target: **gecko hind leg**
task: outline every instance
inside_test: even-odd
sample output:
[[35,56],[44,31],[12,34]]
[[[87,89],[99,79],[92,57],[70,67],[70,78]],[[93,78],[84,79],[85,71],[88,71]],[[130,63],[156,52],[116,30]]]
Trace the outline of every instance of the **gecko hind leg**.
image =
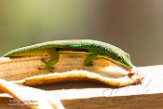
[[49,50],[48,48],[48,53],[50,57],[50,59],[51,60],[47,61],[43,58],[41,60],[42,62],[46,64],[45,70],[46,69],[50,71],[52,71],[54,69],[53,65],[54,65],[58,62],[59,58],[59,54],[55,48],[50,48]]
[[87,66],[92,66],[92,61],[96,59],[98,54],[97,53],[93,53],[89,55],[85,58],[84,62],[84,66],[89,67]]

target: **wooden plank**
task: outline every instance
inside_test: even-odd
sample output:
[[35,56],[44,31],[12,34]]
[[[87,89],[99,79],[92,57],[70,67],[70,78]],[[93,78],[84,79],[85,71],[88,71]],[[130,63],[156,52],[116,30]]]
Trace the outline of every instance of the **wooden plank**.
[[[91,81],[80,81],[65,83],[66,82],[47,85],[37,86],[37,88],[47,90],[47,94],[51,94],[49,95],[52,96],[59,98],[62,102],[66,109],[81,109],[85,108],[90,109],[130,109],[130,108],[135,109],[139,108],[142,109],[151,109],[155,108],[157,109],[161,109],[163,105],[163,85],[162,87],[163,79],[163,65],[158,65],[160,66],[156,66],[140,67],[138,68],[138,72],[144,76],[144,78],[142,82],[142,84],[118,88],[112,88],[105,85],[96,83]],[[22,67],[16,66],[18,70],[14,71],[15,67],[12,63],[9,66],[5,67],[6,63],[8,65],[9,59],[0,64],[4,66],[0,66],[1,77],[4,77],[5,79],[12,80],[22,79],[23,78],[39,74],[39,72],[33,72],[38,70],[39,71],[38,67],[31,67],[29,62],[28,65],[30,66],[20,66]],[[8,95],[1,94],[0,97],[0,108],[11,109],[15,109],[15,106],[9,106],[3,105],[4,101],[6,103],[10,103],[10,101],[14,99]],[[31,75],[26,72],[21,76],[19,75],[23,68],[29,70],[30,68]],[[40,58],[37,57],[37,62],[38,60],[37,66],[45,66],[42,64],[40,64]],[[15,77],[15,72],[19,76]],[[77,65],[81,62],[77,62],[76,65]],[[20,64],[20,61],[16,61]],[[14,63],[16,62],[15,60]]]
[[[126,87],[118,88],[115,89],[106,87],[107,86],[97,84],[97,83],[88,82],[84,82],[80,81],[79,83],[69,82],[71,83],[60,83],[51,85],[41,86],[37,87],[51,92],[47,92],[52,96],[60,98],[62,102],[66,109],[81,109],[85,108],[90,109],[130,109],[138,109],[136,108],[143,109],[154,109],[152,108],[158,109],[162,109],[163,103],[163,88],[162,83],[163,75],[162,70],[163,72],[163,66],[150,66],[148,67],[143,67],[139,68],[139,70],[145,77],[141,85],[134,85]],[[4,96],[0,98],[7,102],[11,100],[12,98],[7,97],[9,96],[4,97]],[[12,107],[10,106],[6,107],[6,109]],[[1,108],[3,106],[1,105],[0,105]]]

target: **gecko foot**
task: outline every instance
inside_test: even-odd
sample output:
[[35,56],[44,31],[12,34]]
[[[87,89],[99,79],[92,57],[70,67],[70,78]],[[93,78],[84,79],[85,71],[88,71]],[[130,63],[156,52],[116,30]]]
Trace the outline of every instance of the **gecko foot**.
[[42,68],[40,67],[37,69],[42,70],[48,70],[49,72],[53,72],[55,68],[56,67],[50,66],[49,67],[48,61],[47,61],[43,58],[41,58],[41,61],[47,66]]
[[55,67],[48,68],[46,67],[38,67],[38,70],[48,70],[50,72],[54,72],[55,68]]

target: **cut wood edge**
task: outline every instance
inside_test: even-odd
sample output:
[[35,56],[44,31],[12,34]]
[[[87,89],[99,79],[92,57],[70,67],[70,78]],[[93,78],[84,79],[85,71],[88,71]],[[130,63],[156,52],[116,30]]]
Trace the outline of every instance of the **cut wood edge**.
[[131,77],[126,76],[119,78],[109,78],[104,75],[101,75],[94,72],[92,72],[81,70],[72,70],[74,71],[70,71],[62,73],[55,73],[57,72],[53,73],[44,75],[40,75],[27,78],[26,78],[22,80],[16,81],[11,81],[14,83],[22,85],[30,85],[28,86],[37,85],[48,84],[52,83],[68,81],[79,80],[91,80],[100,82],[109,86],[120,87],[129,85],[134,84],[139,84],[143,78],[144,77],[138,76],[140,75],[135,75]]

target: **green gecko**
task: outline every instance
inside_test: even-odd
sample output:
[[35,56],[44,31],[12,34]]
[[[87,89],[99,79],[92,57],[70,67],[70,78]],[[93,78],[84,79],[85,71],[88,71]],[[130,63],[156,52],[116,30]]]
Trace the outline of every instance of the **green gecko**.
[[64,50],[83,51],[91,53],[85,58],[84,62],[84,66],[90,66],[92,65],[92,61],[96,59],[97,58],[102,58],[107,59],[118,65],[119,65],[127,69],[130,69],[134,67],[132,63],[131,62],[130,55],[119,48],[108,43],[96,40],[84,39],[80,39],[82,40],[58,40],[45,42],[24,47],[13,50],[3,55],[5,57],[12,57],[25,56],[30,53],[34,51],[39,51],[48,50],[48,53],[50,56],[51,57],[49,61],[41,60],[46,64],[46,68],[49,70],[51,69],[53,65],[54,65],[58,62],[59,58],[59,54],[58,51],[60,50]]

